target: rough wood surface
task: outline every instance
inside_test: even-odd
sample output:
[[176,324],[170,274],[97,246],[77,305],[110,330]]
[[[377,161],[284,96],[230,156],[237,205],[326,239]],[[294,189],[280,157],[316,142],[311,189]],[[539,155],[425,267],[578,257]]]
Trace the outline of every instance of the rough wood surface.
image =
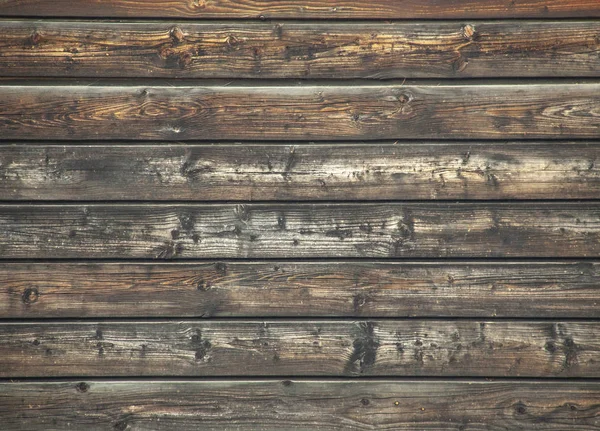
[[0,123],[4,139],[64,139],[68,140],[149,139],[181,140],[200,139],[248,139],[283,140],[306,139],[339,139],[482,138],[598,138],[600,131],[600,83],[561,84],[478,84],[474,85],[436,84],[403,85],[399,84],[377,85],[349,83],[345,85],[208,85],[203,87],[192,84],[141,86],[91,84],[87,85],[0,85]]
[[597,336],[600,330],[600,321],[531,321],[418,320],[417,319],[372,321],[298,320],[251,321],[233,320],[94,322],[25,322],[0,324],[0,377],[123,376],[297,376],[447,376],[600,377],[600,340]]
[[95,317],[269,317],[296,316],[331,317],[344,316],[397,317],[564,317],[599,318],[600,270],[597,262],[500,262],[496,263],[452,262],[421,263],[415,262],[236,262],[158,264],[114,263],[0,263],[0,318]]
[[590,431],[600,429],[600,386],[597,382],[467,381],[425,381],[393,380],[382,381],[307,380],[201,381],[77,381],[0,383],[0,418],[4,431],[21,430],[25,420],[29,430],[61,430],[67,428],[93,430],[158,429],[201,430],[317,430],[463,430],[467,431],[512,430],[557,430]]
[[488,199],[593,199],[600,196],[600,145],[595,142],[517,142],[471,143],[376,142],[365,144],[238,144],[194,145],[158,144],[135,146],[112,143],[104,145],[0,145],[0,200],[225,200],[335,200]]
[[495,77],[560,77],[600,76],[600,35],[596,21],[552,21],[447,23],[424,24],[415,22],[381,23],[231,23],[211,22],[199,23],[30,21],[0,21],[1,75],[12,76],[222,78],[316,78]]
[[354,19],[358,18],[373,19],[408,19],[412,18],[429,19],[502,18],[553,18],[576,17],[600,17],[600,7],[597,0],[460,0],[371,0],[367,2],[358,0],[279,0],[148,0],[142,1],[120,0],[54,0],[50,2],[39,0],[1,0],[0,5],[0,15],[15,16],[100,17],[202,18],[254,18],[258,19],[285,18]]
[[0,170],[0,429],[13,430],[111,429],[388,430],[405,431],[600,430],[600,0],[119,0],[0,0]]
[[0,257],[5,258],[153,258],[157,259],[200,258],[389,257],[600,257],[600,206],[596,203],[559,203],[522,203],[500,204],[489,203],[425,204],[418,203],[348,204],[170,204],[0,205]]

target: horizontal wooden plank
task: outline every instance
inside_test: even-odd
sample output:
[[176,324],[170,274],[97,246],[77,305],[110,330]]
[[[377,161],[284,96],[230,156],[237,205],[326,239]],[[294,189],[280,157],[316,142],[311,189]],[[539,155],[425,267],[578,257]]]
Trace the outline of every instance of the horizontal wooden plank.
[[243,262],[228,262],[160,264],[78,263],[0,263],[0,318],[95,317],[224,317],[315,316],[331,317],[346,316],[399,317],[417,316],[432,317],[559,317],[598,318],[600,297],[600,264],[596,262],[571,262],[525,263],[507,262],[488,263],[460,262]]
[[159,259],[188,258],[375,257],[600,257],[600,203],[553,203],[528,203],[384,204],[207,204],[203,205],[151,204],[125,205],[108,204],[72,205],[0,205],[0,257],[5,258],[154,258]]
[[598,321],[575,322],[535,321],[412,320],[355,321],[316,321],[297,320],[227,321],[89,322],[29,322],[0,324],[0,377],[123,376],[319,376],[362,375],[385,376],[509,376],[532,377],[600,377],[600,340],[597,336],[600,326]]
[[0,85],[0,123],[4,139],[59,139],[74,140],[123,139],[154,139],[177,140],[204,139],[262,139],[267,140],[322,139],[342,139],[481,138],[485,139],[536,138],[598,138],[600,131],[600,83],[511,85],[505,84],[456,85],[450,84],[390,85],[265,85],[259,86],[235,85],[209,85],[202,87],[183,83],[179,86],[73,85]]
[[474,22],[470,24],[443,22],[425,25],[413,22],[383,23],[233,23],[211,22],[199,23],[22,21],[0,21],[0,50],[3,60],[0,66],[0,75],[7,76],[222,78],[382,78],[510,77],[600,76],[600,40],[598,36],[598,21],[580,21]]
[[5,430],[41,430],[73,428],[90,430],[127,429],[228,430],[234,429],[289,430],[450,430],[486,431],[491,430],[600,430],[598,410],[600,386],[597,382],[562,381],[434,381],[402,380],[372,381],[325,380],[181,381],[87,381],[78,381],[0,383],[0,419]]
[[245,144],[187,145],[154,144],[141,147],[112,143],[105,145],[0,145],[0,200],[224,200],[335,200],[488,199],[593,199],[600,196],[600,142],[579,142],[443,143],[411,142],[407,143],[377,142],[365,144]]
[[201,18],[256,18],[260,19],[275,18],[311,18],[334,19],[361,18],[371,19],[418,18],[426,19],[503,18],[600,17],[600,9],[597,0],[533,0],[521,1],[499,0],[462,0],[458,2],[454,0],[372,0],[368,2],[357,0],[338,0],[334,3],[328,0],[278,0],[274,1],[254,0],[197,0],[187,1],[147,0],[140,2],[125,0],[56,0],[49,2],[38,0],[2,0],[0,4],[0,15],[9,16],[100,17]]

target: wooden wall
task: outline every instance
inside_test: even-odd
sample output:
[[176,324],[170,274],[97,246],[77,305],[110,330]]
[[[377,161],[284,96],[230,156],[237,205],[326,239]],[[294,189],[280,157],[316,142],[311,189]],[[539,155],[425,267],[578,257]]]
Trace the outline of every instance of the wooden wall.
[[173,0],[0,0],[0,428],[4,430],[231,430],[600,430],[600,5],[596,0]]

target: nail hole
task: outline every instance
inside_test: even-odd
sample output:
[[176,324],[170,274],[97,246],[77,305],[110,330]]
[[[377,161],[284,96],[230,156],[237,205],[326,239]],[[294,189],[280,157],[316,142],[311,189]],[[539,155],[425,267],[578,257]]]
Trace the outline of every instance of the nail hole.
[[81,393],[83,393],[87,392],[90,386],[88,384],[84,382],[81,382],[76,385],[76,390]]

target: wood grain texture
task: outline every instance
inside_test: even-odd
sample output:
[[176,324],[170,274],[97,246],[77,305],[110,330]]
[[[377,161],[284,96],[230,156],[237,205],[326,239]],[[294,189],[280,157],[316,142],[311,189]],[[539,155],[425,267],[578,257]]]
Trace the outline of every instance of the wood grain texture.
[[0,377],[131,376],[298,376],[471,376],[568,377],[600,377],[600,340],[597,336],[600,330],[600,322],[511,321],[435,320],[343,321],[325,320],[197,321],[119,322],[25,322],[0,324]]
[[508,21],[460,23],[368,23],[230,23],[214,22],[198,23],[30,21],[0,21],[2,62],[0,72],[4,76],[222,78],[375,78],[518,77],[600,77],[600,32],[596,21]]
[[436,430],[495,431],[508,430],[559,430],[588,431],[600,429],[599,408],[600,387],[597,382],[467,381],[425,381],[393,380],[385,381],[304,380],[202,381],[79,381],[0,383],[0,419],[6,431],[21,430],[24,422],[30,430],[61,430],[69,427],[89,430],[126,429],[229,430],[233,429],[290,430]]
[[461,138],[505,139],[516,138],[598,138],[600,131],[600,83],[511,85],[505,84],[456,85],[452,84],[386,85],[349,84],[345,85],[216,85],[134,86],[91,84],[89,85],[0,85],[0,123],[4,139],[63,139],[67,140],[130,139],[136,140],[153,139],[175,140],[210,139],[292,140],[297,139],[362,139]]
[[516,142],[472,143],[376,142],[365,144],[232,144],[193,145],[157,144],[135,146],[112,142],[104,145],[33,145],[6,144],[0,146],[0,200],[198,200],[207,201],[228,199],[245,201],[260,200],[373,200],[452,199],[470,200],[485,199],[593,199],[600,196],[600,144],[595,142]]
[[91,205],[0,205],[0,257],[5,258],[148,258],[163,259],[186,258],[205,258],[384,257],[600,257],[600,206],[596,203],[560,203],[531,203],[495,204],[491,203],[419,204],[238,204],[189,205],[185,204]]
[[329,317],[350,316],[373,317],[532,317],[599,318],[600,272],[598,262],[500,262],[496,263],[450,262],[421,263],[417,262],[235,262],[226,262],[161,264],[114,263],[0,263],[0,318],[131,317]]
[[148,0],[142,1],[120,0],[56,0],[49,2],[38,0],[1,0],[0,5],[0,15],[11,16],[100,17],[203,18],[256,18],[260,19],[275,18],[315,18],[332,20],[353,18],[380,19],[408,19],[412,18],[431,19],[498,18],[529,18],[600,17],[600,9],[597,0],[528,0],[522,1],[500,0],[462,0],[458,2],[454,0],[373,0],[367,2],[356,0],[338,0],[334,2],[327,0],[177,0]]

